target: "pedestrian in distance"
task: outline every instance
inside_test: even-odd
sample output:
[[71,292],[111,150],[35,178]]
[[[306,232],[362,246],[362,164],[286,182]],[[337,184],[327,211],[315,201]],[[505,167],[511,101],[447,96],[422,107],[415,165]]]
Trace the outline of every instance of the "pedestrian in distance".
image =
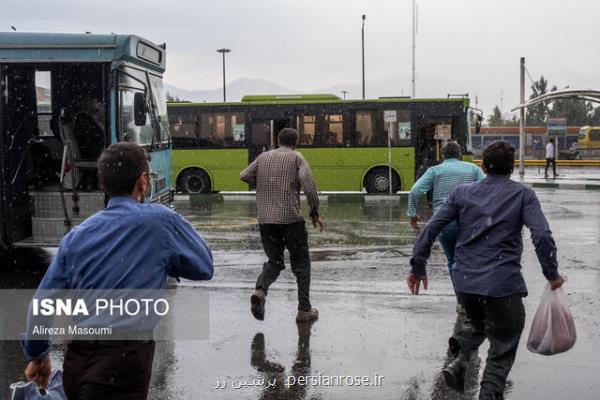
[[316,186],[309,165],[301,154],[295,150],[299,136],[297,130],[290,128],[284,128],[278,134],[278,148],[262,153],[245,169],[240,174],[241,180],[256,187],[256,197],[257,215],[263,247],[268,260],[263,265],[263,269],[256,282],[255,291],[251,297],[251,312],[256,319],[264,320],[266,299],[269,288],[276,280],[285,267],[284,258],[284,249],[289,249],[291,268],[296,277],[298,290],[298,310],[296,322],[315,321],[318,317],[318,310],[312,307],[309,294],[311,266],[305,221],[300,212],[300,189],[302,188],[307,199],[312,225],[323,231],[324,224],[319,214],[319,201]]
[[554,179],[555,178],[560,175],[556,173],[556,164],[555,153],[554,138],[550,138],[549,141],[546,146],[546,156],[545,177],[547,180],[548,176],[548,169],[550,165],[552,165],[553,175]]
[[410,264],[412,268],[407,277],[408,289],[414,294],[418,294],[422,282],[427,289],[426,265],[433,242],[445,226],[452,221],[458,221],[458,232],[454,270],[456,285],[467,314],[467,321],[449,340],[450,350],[457,357],[442,371],[448,386],[460,391],[464,390],[464,377],[469,360],[486,338],[491,343],[480,387],[479,400],[502,399],[508,374],[512,367],[525,321],[525,313],[522,298],[527,295],[527,288],[521,272],[521,257],[523,252],[522,231],[523,225],[529,228],[543,274],[553,290],[560,287],[565,281],[558,271],[557,250],[552,234],[537,197],[532,189],[510,179],[514,164],[514,147],[506,141],[495,141],[485,148],[483,154],[483,169],[487,176],[479,182],[458,186],[421,231],[415,243]]
[[[461,184],[470,183],[484,179],[485,176],[480,168],[474,164],[461,161],[462,154],[460,145],[454,141],[449,141],[442,146],[441,153],[444,161],[440,164],[429,168],[418,180],[411,189],[408,200],[408,214],[412,228],[418,231],[419,227],[418,222],[421,218],[417,215],[417,206],[422,195],[432,191],[433,195],[432,200],[434,213],[443,205],[451,191]],[[447,260],[448,270],[457,299],[457,304],[456,308],[458,312],[464,312],[461,301],[458,295],[453,270],[457,233],[457,221],[452,221],[442,229],[437,239],[441,244]]]
[[[151,192],[152,173],[147,152],[135,143],[121,142],[112,145],[103,151],[97,162],[99,183],[109,198],[106,208],[90,217],[70,231],[62,240],[57,252],[40,284],[38,289],[70,289],[75,290],[98,289],[165,289],[167,276],[197,280],[210,280],[213,275],[213,257],[210,249],[203,239],[184,218],[169,208],[159,204],[144,204]],[[68,344],[63,365],[64,388],[68,398],[92,400],[119,399],[143,400],[147,398],[155,346],[150,331],[146,340],[74,340]],[[30,360],[25,371],[26,379],[35,381],[39,387],[46,388],[51,370],[49,340],[29,340],[25,338],[22,343],[26,356]]]

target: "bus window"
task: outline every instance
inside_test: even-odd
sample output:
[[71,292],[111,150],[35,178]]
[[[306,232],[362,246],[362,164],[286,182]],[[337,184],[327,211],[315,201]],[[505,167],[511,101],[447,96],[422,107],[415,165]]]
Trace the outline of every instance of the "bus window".
[[334,114],[332,115],[328,115],[327,117],[329,125],[327,134],[327,138],[328,144],[333,145],[343,144],[343,116],[340,114]]
[[367,146],[373,132],[372,120],[371,113],[367,111],[357,111],[356,114],[356,129],[357,143],[361,146]]
[[243,113],[234,113],[228,112],[226,113],[201,113],[200,118],[200,129],[199,136],[201,141],[200,146],[210,148],[238,148],[244,146],[246,133],[245,128],[245,117]]
[[371,147],[376,147],[387,146],[388,142],[388,137],[387,126],[385,126],[383,118],[383,111],[378,111],[374,110],[372,111],[357,111],[356,117],[357,135],[361,139],[359,140],[360,146]]
[[297,117],[297,124],[299,135],[299,147],[310,146],[314,145],[316,123],[316,119],[315,115],[301,115]]
[[142,144],[151,144],[154,131],[151,117],[147,114],[145,124],[146,125],[140,126],[135,125],[134,108],[134,98],[136,92],[141,93],[141,92],[128,89],[121,89],[119,93],[120,107],[120,124],[122,131],[122,140]]
[[160,125],[160,140],[164,142],[168,140],[169,138],[168,121],[166,103],[166,98],[163,86],[162,78],[151,74],[149,76],[150,84],[152,88],[152,94],[155,105],[157,109],[158,118]]
[[600,141],[600,129],[590,129],[589,138],[590,141]]
[[51,74],[50,71],[35,71],[35,85],[37,109],[38,129],[38,136],[53,136],[50,125],[52,114],[51,78]]
[[[396,110],[397,120],[398,121],[391,123],[391,142],[392,146],[409,146],[411,138],[411,116],[410,111],[406,110]],[[386,131],[390,129],[386,126]]]

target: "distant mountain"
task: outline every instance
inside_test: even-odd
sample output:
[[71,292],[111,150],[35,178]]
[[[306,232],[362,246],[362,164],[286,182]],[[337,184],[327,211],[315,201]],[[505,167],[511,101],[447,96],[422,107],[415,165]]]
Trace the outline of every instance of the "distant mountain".
[[[240,101],[243,96],[254,94],[294,94],[303,92],[297,90],[286,88],[276,83],[261,79],[240,78],[227,84],[226,89],[227,101]],[[221,102],[223,99],[223,91],[222,87],[211,90],[192,90],[182,89],[172,85],[165,83],[165,91],[171,95],[185,101],[202,102]]]

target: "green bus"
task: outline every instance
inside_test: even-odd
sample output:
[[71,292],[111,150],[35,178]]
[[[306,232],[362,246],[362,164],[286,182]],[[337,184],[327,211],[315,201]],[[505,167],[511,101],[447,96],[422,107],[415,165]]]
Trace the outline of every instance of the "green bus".
[[342,100],[337,96],[329,94],[306,95],[259,95],[245,96],[241,102],[221,103],[194,103],[186,102],[168,103],[169,120],[173,143],[173,181],[175,189],[184,193],[199,193],[248,190],[248,185],[240,181],[239,173],[262,152],[276,147],[276,133],[289,126],[299,131],[298,151],[302,153],[311,167],[320,191],[366,191],[370,193],[390,193],[390,175],[392,192],[409,190],[415,181],[417,174],[440,159],[440,147],[443,140],[450,138],[461,144],[466,159],[472,159],[468,116],[469,98],[416,99],[406,98],[382,98],[374,100]]

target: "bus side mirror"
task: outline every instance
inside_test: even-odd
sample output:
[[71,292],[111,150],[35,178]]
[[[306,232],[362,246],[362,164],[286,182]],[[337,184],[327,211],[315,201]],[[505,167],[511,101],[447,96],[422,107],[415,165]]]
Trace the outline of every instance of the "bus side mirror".
[[136,126],[142,126],[146,125],[146,112],[147,114],[146,98],[144,93],[138,93],[140,92],[134,94],[134,122]]
[[483,119],[481,115],[477,114],[476,117],[476,134],[480,134],[481,129],[482,119]]

